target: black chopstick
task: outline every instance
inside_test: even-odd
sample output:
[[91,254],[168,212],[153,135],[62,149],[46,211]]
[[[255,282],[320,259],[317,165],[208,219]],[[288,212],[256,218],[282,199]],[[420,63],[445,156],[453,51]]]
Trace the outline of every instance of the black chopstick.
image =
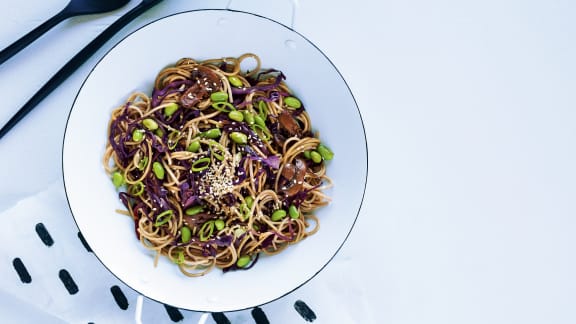
[[17,112],[0,130],[0,139],[4,137],[11,129],[31,111],[46,97],[62,83],[73,73],[113,36],[125,26],[137,17],[163,0],[144,0],[108,27],[71,59],[48,81],[20,108]]

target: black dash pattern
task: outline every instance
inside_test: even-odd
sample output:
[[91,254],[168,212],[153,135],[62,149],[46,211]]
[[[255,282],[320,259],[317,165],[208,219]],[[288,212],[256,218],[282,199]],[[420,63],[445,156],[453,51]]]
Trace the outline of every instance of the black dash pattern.
[[59,272],[59,277],[67,291],[72,295],[76,294],[79,290],[78,286],[77,285],[71,276],[69,272],[65,269],[61,269]]
[[115,285],[110,288],[111,292],[115,301],[120,309],[125,310],[129,307],[129,304],[127,299],[125,295],[119,286]]
[[263,310],[259,307],[254,307],[256,308],[252,309],[251,314],[256,323],[257,324],[268,324],[270,323],[268,319]]
[[294,307],[297,312],[302,316],[302,318],[308,322],[312,322],[317,319],[316,315],[313,311],[306,303],[301,300],[297,300],[294,304]]
[[184,318],[181,312],[176,308],[172,306],[165,304],[164,305],[164,306],[170,318],[173,322],[178,322],[183,320]]
[[217,313],[212,313],[212,317],[216,324],[231,324],[230,320],[227,318],[225,314],[220,312],[215,312]]
[[31,283],[32,279],[31,276],[28,271],[21,259],[17,257],[13,259],[13,266],[19,277],[22,283]]
[[54,241],[44,224],[41,222],[37,224],[36,224],[35,228],[36,232],[41,240],[45,245],[49,247],[53,245]]

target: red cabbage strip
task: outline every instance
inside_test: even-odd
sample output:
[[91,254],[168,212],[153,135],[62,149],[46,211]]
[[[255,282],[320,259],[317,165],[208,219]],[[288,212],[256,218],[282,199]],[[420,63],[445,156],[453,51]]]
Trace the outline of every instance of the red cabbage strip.
[[171,82],[162,89],[154,89],[152,95],[152,107],[158,106],[165,97],[170,94],[176,92],[185,91],[179,88],[183,85],[190,86],[194,83],[190,80],[178,80]]
[[280,85],[281,81],[285,79],[284,73],[280,72],[280,73],[272,84],[256,85],[251,87],[243,88],[232,88],[232,94],[235,95],[248,94],[257,91],[261,91],[266,92],[274,89]]
[[286,197],[283,203],[283,205],[287,207],[293,204],[297,207],[299,207],[301,203],[305,200],[309,192],[318,188],[323,184],[321,183],[309,189],[302,190],[298,192],[292,196]]
[[[113,149],[121,163],[121,167],[125,167],[124,163],[128,157],[128,153],[127,153],[123,144],[123,139],[122,137],[123,133],[120,129],[119,124],[122,120],[123,121],[127,120],[128,114],[128,108],[131,103],[126,103],[123,110],[121,115],[116,118],[112,123],[110,127],[109,136],[109,141]],[[116,134],[121,138],[119,143],[115,141]]]

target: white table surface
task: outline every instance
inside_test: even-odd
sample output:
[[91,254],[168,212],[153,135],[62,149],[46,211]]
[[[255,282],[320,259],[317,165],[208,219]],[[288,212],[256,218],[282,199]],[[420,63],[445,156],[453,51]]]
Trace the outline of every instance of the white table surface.
[[[61,150],[66,119],[80,85],[99,58],[125,35],[147,22],[180,11],[203,8],[230,8],[258,13],[293,27],[315,44],[328,56],[345,78],[356,99],[364,121],[369,151],[369,177],[364,201],[356,226],[335,261],[349,264],[345,271],[330,265],[309,284],[335,277],[348,288],[331,291],[358,313],[358,323],[576,323],[576,203],[576,2],[568,0],[403,1],[251,0],[166,0],[125,28],[0,141],[0,217],[19,202],[54,185],[61,186]],[[138,1],[134,0],[114,13],[73,18],[65,21],[0,68],[0,124],[4,124],[29,97],[78,50]],[[3,1],[0,12],[0,49],[5,47],[65,6],[66,0]],[[18,302],[0,294],[0,316],[3,322],[17,315]],[[267,314],[272,323],[282,323],[271,310]],[[29,311],[30,321],[42,316]],[[327,323],[326,317],[319,316],[316,323]],[[330,309],[316,310],[316,314],[329,313]],[[321,290],[311,298],[322,299]],[[292,4],[298,5],[292,20]],[[11,221],[2,221],[2,226],[11,226]]]

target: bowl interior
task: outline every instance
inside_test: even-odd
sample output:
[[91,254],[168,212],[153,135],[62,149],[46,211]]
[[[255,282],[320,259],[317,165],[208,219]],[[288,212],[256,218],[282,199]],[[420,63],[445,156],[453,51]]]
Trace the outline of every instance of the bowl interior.
[[[83,84],[69,116],[64,140],[63,157],[64,182],[70,207],[78,227],[100,261],[119,279],[143,295],[178,308],[200,311],[232,311],[260,305],[283,296],[305,283],[321,270],[333,257],[346,239],[357,217],[365,189],[367,170],[367,150],[364,130],[358,108],[350,91],[339,72],[321,51],[305,38],[287,27],[266,18],[246,13],[224,10],[202,10],[176,14],[151,23],[131,34],[116,45],[95,67]],[[180,273],[176,266],[163,257],[155,268],[152,254],[141,246],[134,234],[133,220],[114,211],[123,207],[102,166],[108,123],[112,109],[122,104],[129,94],[135,91],[151,92],[155,76],[161,69],[183,57],[205,59],[240,55],[249,52],[259,55],[265,68],[277,68],[287,75],[286,82],[303,101],[309,113],[315,130],[319,131],[320,137],[335,153],[335,158],[329,164],[328,173],[335,185],[327,192],[333,199],[330,205],[321,209],[317,214],[320,220],[320,229],[318,233],[274,256],[263,257],[251,270],[223,273],[217,269],[200,278],[189,278]]]

